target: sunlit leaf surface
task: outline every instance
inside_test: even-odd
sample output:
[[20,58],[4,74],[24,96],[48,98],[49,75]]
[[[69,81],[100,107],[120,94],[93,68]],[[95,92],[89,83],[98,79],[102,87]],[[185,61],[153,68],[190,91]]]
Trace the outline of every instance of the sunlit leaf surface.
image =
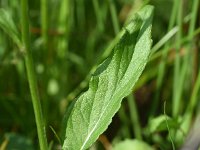
[[124,29],[124,33],[120,40],[116,45],[113,50],[113,54],[106,59],[97,69],[92,76],[89,85],[89,89],[84,93],[76,100],[67,120],[66,132],[65,141],[64,139],[63,149],[68,150],[81,150],[86,149],[92,145],[97,139],[99,135],[103,133],[111,122],[114,115],[118,110],[121,104],[122,99],[131,93],[132,88],[140,76],[145,67],[145,66],[148,61],[148,55],[149,57],[152,42],[151,37],[151,30],[152,22],[153,6],[145,6],[142,10],[138,12],[132,20]]

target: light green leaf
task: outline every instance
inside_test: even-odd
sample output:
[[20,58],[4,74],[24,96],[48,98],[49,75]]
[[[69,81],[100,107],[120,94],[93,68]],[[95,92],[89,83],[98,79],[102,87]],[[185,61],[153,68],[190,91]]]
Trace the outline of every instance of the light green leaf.
[[148,128],[147,126],[149,132],[152,133],[163,131],[167,131],[168,130],[167,125],[168,123],[169,128],[178,129],[180,125],[177,120],[178,119],[173,119],[165,115],[161,115],[157,117],[150,120],[148,124]]
[[153,148],[146,143],[142,141],[138,140],[134,139],[136,140],[125,139],[127,140],[120,142],[114,146],[113,150],[153,150]]
[[[121,104],[122,99],[131,93],[133,87],[136,82],[140,76],[148,60],[148,55],[149,57],[152,42],[151,37],[151,30],[152,22],[153,6],[146,6],[140,11],[135,15],[140,17],[142,21],[140,28],[131,22],[133,28],[137,29],[131,29],[131,26],[128,26],[128,32],[125,28],[123,35],[119,41],[116,45],[113,50],[113,54],[106,59],[97,69],[95,73],[93,74],[89,83],[89,89],[79,97],[73,105],[72,109],[67,120],[66,132],[63,147],[64,150],[81,150],[86,149],[92,145],[97,139],[99,135],[103,133],[111,122],[112,118],[119,108]],[[134,23],[138,23],[137,21]]]
[[4,31],[5,32],[8,34],[17,45],[17,46],[21,47],[21,42],[20,35],[15,24],[14,24],[13,20],[10,15],[9,12],[2,8],[0,10],[0,29],[1,27]]

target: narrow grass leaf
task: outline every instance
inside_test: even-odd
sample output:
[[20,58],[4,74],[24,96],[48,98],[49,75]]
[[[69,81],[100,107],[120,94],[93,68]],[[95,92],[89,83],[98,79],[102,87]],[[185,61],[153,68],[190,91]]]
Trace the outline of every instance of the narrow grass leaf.
[[5,32],[9,35],[7,36],[11,36],[9,37],[12,38],[12,39],[17,45],[18,46],[20,47],[21,45],[20,35],[18,30],[17,29],[17,28],[14,23],[14,22],[9,13],[9,12],[2,8],[0,10],[0,29],[1,27],[4,31]]
[[[151,31],[153,11],[153,6],[146,6],[140,11],[135,15],[140,17],[142,21],[140,28],[136,25],[132,22],[131,22],[133,30],[128,24],[128,31],[125,26],[124,34],[114,48],[112,53],[97,69],[92,76],[89,85],[89,89],[84,93],[76,100],[67,120],[65,138],[63,146],[63,150],[81,150],[86,149],[92,145],[97,139],[99,135],[103,133],[111,122],[114,115],[118,110],[120,106],[122,99],[127,96],[131,92],[134,85],[140,76],[146,65],[150,52],[152,42],[151,37]],[[137,25],[138,21],[135,21]]]

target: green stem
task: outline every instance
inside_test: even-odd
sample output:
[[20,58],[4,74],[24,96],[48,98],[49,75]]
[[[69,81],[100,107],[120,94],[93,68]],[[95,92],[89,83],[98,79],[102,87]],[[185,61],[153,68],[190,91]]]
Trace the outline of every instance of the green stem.
[[33,64],[32,56],[30,48],[29,26],[28,17],[28,5],[27,0],[21,0],[21,16],[22,34],[22,40],[26,51],[25,58],[25,62],[27,73],[28,80],[29,84],[33,106],[35,117],[37,128],[38,135],[39,139],[40,149],[43,150],[47,150],[48,148],[47,140],[46,135],[45,127],[43,118],[41,106],[38,93],[36,77]]
[[96,0],[92,0],[95,13],[97,20],[97,26],[99,30],[100,33],[104,31],[104,24],[103,19],[101,15],[102,15],[101,12],[99,4],[100,3]]
[[191,114],[191,116],[193,112],[196,105],[197,105],[198,99],[198,93],[200,89],[200,69],[198,75],[198,76],[194,86],[194,89],[193,89],[191,97],[190,102],[189,104],[186,112]]
[[118,21],[116,8],[114,3],[113,0],[109,0],[110,10],[113,24],[115,35],[117,35],[118,34],[120,30],[120,26]]
[[[65,74],[65,76],[62,75],[62,74],[58,77],[60,77],[60,82],[62,82],[61,86],[60,87],[60,93],[68,93],[68,92],[70,88],[69,88],[71,84],[70,80],[68,80],[69,76],[69,66],[68,61],[64,61],[69,57],[68,53],[69,49],[69,36],[71,25],[71,20],[70,16],[72,15],[71,12],[73,1],[69,0],[62,0],[60,4],[60,8],[58,24],[58,28],[60,33],[62,33],[58,40],[58,49],[57,54],[60,62],[61,60],[62,64],[60,67],[61,70],[63,70],[63,74]],[[66,86],[67,85],[69,86]]]
[[[162,49],[156,53],[155,52],[151,54],[153,55],[150,57],[150,61],[152,61],[162,56],[162,50],[164,49]],[[184,44],[190,41],[192,39],[188,36],[185,37],[181,39],[181,44]],[[200,32],[200,28],[198,28],[192,33],[192,37],[193,37],[199,34]],[[171,50],[171,52],[174,47],[174,45],[173,45],[168,48]],[[154,47],[151,49],[157,51],[158,50],[155,46],[155,49]]]
[[[186,134],[187,134],[191,124],[192,120],[192,116],[193,114],[198,101],[198,95],[200,88],[200,70],[199,73],[193,89],[192,92],[192,94],[190,98],[190,101],[187,107],[183,117],[183,120],[180,127],[182,131]],[[198,11],[198,6],[199,0],[193,0],[193,3],[191,17],[188,36],[188,41],[192,41],[190,42],[192,43],[193,39],[193,38],[198,31],[199,33],[199,29],[198,28],[195,32],[195,26],[196,18]],[[183,133],[181,132],[177,132],[176,137],[177,141],[182,141],[183,139]],[[187,56],[186,56],[187,58],[185,62],[187,65],[185,68],[187,67],[188,69],[189,60],[187,59],[191,59],[191,55],[192,53],[191,51],[188,51]],[[192,47],[192,44],[189,44],[188,50]],[[182,87],[183,84],[179,86]]]
[[193,34],[195,29],[195,25],[197,16],[199,3],[199,0],[194,0],[193,2],[192,11],[190,24],[189,29],[189,35],[192,42],[193,39]]
[[[189,104],[187,107],[186,111],[184,115],[184,122],[182,126],[182,129],[186,132],[188,132],[192,119],[192,115],[194,111],[196,104],[197,106],[198,98],[198,93],[200,89],[200,69],[199,72],[193,89]],[[191,40],[192,41],[194,36],[193,35],[195,32],[195,26],[197,14],[198,12],[199,0],[194,0],[193,3],[192,10],[192,14],[190,23],[188,37],[189,35],[189,40]]]
[[[152,106],[150,112],[150,116],[151,116],[155,115],[156,110],[157,110],[159,104],[159,100],[161,89],[163,82],[165,72],[166,64],[166,60],[169,49],[169,47],[170,43],[168,42],[167,42],[164,47],[164,48],[162,52],[162,57],[161,61],[159,65],[158,74],[157,82],[156,85],[157,91],[153,100]],[[171,15],[169,24],[168,28],[168,32],[172,29],[174,25],[176,20],[176,16],[178,8],[178,0],[175,0],[174,3]]]
[[[49,59],[45,59],[48,57],[46,57],[49,51],[48,50],[49,39],[48,38],[48,7],[47,0],[40,0],[40,4],[41,20],[42,38],[42,44],[43,44],[42,46],[43,50],[41,52],[43,63],[45,68],[47,68],[47,61],[45,61]],[[43,107],[44,105],[43,110],[44,116],[46,119],[46,120],[45,124],[49,124],[47,123],[48,117],[49,101],[47,99],[46,95],[43,95],[43,97],[40,97],[44,100]],[[47,79],[45,75],[44,83],[45,83],[49,82],[45,79]],[[43,72],[46,74],[46,71]]]
[[[182,36],[182,9],[183,5],[182,4],[182,0],[177,0],[179,4],[179,8],[177,20],[177,23],[179,27],[179,30],[177,34],[177,40],[176,40],[178,44],[177,44],[175,57],[174,66],[174,73],[173,90],[173,96],[172,113],[175,118],[179,113],[180,109],[181,90],[184,87],[180,87],[180,56],[179,52],[180,54],[181,43],[180,43]],[[181,75],[184,76],[184,73]]]
[[139,119],[137,118],[139,118],[137,110],[137,108],[133,94],[131,94],[126,98],[128,98],[129,110],[130,112],[132,125],[135,136],[136,139],[140,140],[142,139],[142,135],[140,125]]
[[130,138],[131,137],[129,127],[128,129],[128,124],[129,122],[126,114],[125,109],[123,105],[124,104],[122,104],[118,112],[119,117],[122,123],[122,126],[121,130],[124,137],[125,138]]
[[59,16],[60,14],[59,19],[59,32],[63,33],[63,34],[60,38],[58,44],[58,54],[59,58],[63,59],[64,58],[67,56],[68,48],[69,37],[70,23],[69,16],[70,18],[70,2],[71,4],[70,0],[62,0],[61,2]]

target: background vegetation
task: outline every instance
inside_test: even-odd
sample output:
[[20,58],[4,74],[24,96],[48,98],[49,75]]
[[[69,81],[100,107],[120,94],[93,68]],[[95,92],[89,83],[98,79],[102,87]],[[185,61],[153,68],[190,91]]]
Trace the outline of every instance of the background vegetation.
[[[120,109],[113,119],[111,124],[104,134],[100,136],[98,140],[91,149],[107,149],[125,139],[129,138],[142,140],[151,145],[156,149],[171,149],[174,145],[177,149],[183,144],[191,125],[195,119],[199,112],[199,101],[200,73],[199,67],[200,61],[199,46],[200,21],[199,10],[199,0],[89,0],[40,0],[29,0],[29,15],[31,39],[31,47],[38,83],[39,92],[46,126],[48,142],[53,149],[60,149],[60,144],[59,137],[62,137],[62,120],[66,110],[74,98],[87,89],[88,85],[88,79],[94,67],[102,61],[111,52],[113,44],[126,21],[130,12],[137,12],[143,5],[150,4],[155,7],[152,36],[153,42],[152,54],[145,70],[137,84],[133,90],[133,94],[124,100]],[[39,149],[37,132],[33,108],[27,80],[22,49],[19,48],[20,42],[16,42],[13,33],[5,32],[7,27],[12,30],[11,21],[16,26],[17,30],[16,37],[21,31],[21,10],[19,0],[0,0],[0,7],[6,10],[10,17],[8,23],[2,20],[2,16],[0,16],[0,24],[1,28],[0,33],[0,149]]]

